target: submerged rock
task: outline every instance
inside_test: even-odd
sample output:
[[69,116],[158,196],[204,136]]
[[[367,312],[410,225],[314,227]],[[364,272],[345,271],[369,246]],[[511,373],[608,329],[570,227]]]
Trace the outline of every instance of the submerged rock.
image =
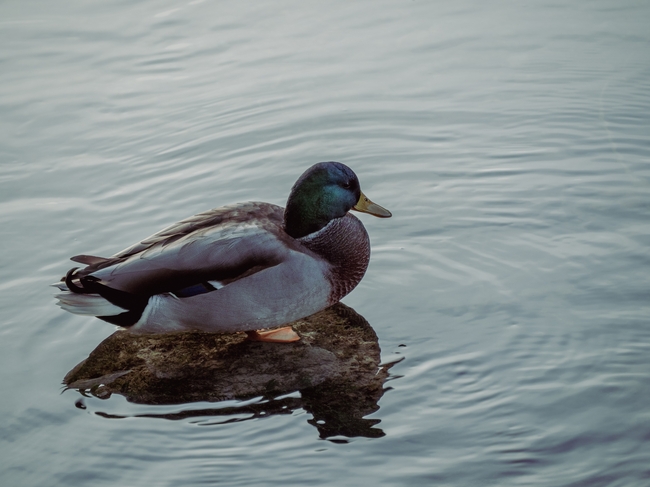
[[[380,349],[375,332],[365,319],[349,307],[339,303],[330,308],[290,324],[301,336],[301,341],[284,344],[247,341],[245,334],[218,334],[191,332],[150,335],[135,335],[125,331],[118,331],[103,341],[89,356],[66,375],[64,382],[69,388],[104,399],[115,393],[122,395],[131,402],[145,404],[177,404],[205,401],[213,402],[262,396],[271,400],[258,405],[250,405],[245,408],[254,414],[286,413],[301,407],[312,413],[315,418],[309,422],[319,429],[322,438],[336,435],[382,437],[382,430],[371,428],[380,420],[366,420],[362,418],[380,408],[376,403],[383,394],[383,384],[388,375],[388,367],[380,367]],[[187,411],[187,416],[232,414],[243,410],[236,408]],[[301,398],[272,399],[299,390]],[[159,416],[172,419],[168,413]]]

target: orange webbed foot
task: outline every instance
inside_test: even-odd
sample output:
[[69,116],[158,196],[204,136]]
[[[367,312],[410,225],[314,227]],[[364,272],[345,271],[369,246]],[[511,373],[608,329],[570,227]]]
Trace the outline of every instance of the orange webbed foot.
[[246,332],[250,341],[255,341],[279,343],[291,343],[300,340],[300,336],[293,330],[291,326],[286,326],[284,327],[271,330],[257,331],[250,331]]

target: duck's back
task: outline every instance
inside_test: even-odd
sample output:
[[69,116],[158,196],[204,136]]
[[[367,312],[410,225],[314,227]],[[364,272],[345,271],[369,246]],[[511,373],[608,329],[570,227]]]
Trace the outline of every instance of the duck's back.
[[206,211],[177,223],[120,252],[109,258],[78,271],[76,275],[82,278],[89,275],[114,289],[141,296],[150,296],[166,292],[173,292],[203,281],[232,281],[251,269],[275,265],[285,257],[287,249],[296,245],[282,230],[282,208],[268,203],[247,202]]

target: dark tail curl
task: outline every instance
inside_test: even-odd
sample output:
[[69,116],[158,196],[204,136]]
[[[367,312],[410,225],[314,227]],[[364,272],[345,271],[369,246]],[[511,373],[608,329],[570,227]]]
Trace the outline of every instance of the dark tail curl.
[[79,294],[87,294],[90,292],[82,287],[80,287],[73,283],[74,275],[75,271],[80,268],[74,267],[67,272],[65,277],[65,281],[66,285],[70,291]]
[[[126,310],[124,313],[112,316],[98,316],[98,318],[113,324],[125,327],[131,326],[139,320],[148,302],[149,296],[135,295],[127,292],[112,288],[101,283],[97,277],[92,275],[83,275],[83,270],[80,278],[74,273],[80,268],[76,267],[69,270],[64,279],[66,285],[69,291],[78,294],[98,294],[110,302]],[[78,279],[81,286],[74,283],[73,279]]]

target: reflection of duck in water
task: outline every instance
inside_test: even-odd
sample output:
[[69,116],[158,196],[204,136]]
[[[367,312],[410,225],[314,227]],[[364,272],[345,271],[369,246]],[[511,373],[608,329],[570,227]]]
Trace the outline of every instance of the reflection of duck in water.
[[[281,347],[246,340],[243,334],[216,334],[190,332],[152,335],[135,335],[122,330],[107,338],[81,363],[68,373],[64,380],[67,387],[105,399],[116,393],[124,396],[131,402],[145,404],[177,404],[209,401],[216,403],[214,408],[197,410],[188,404],[187,409],[171,413],[145,414],[149,417],[176,419],[190,417],[214,417],[250,414],[252,418],[286,413],[302,408],[312,414],[311,424],[318,428],[322,439],[338,435],[374,437],[384,436],[384,432],[374,427],[380,420],[364,418],[379,409],[378,402],[384,393],[383,385],[388,376],[388,366],[380,367],[380,349],[376,333],[365,319],[349,307],[339,303],[327,309],[291,324],[304,337],[301,341]],[[263,397],[267,399],[235,407],[218,406],[219,401]],[[285,395],[300,390],[300,395]]]
[[71,259],[88,267],[70,270],[59,287],[66,292],[58,295],[60,307],[77,314],[93,315],[138,333],[159,333],[188,330],[215,332],[251,331],[251,338],[266,341],[291,341],[299,339],[289,328],[258,333],[253,330],[275,327],[319,311],[337,302],[354,288],[362,278],[368,265],[370,251],[368,235],[361,222],[347,212],[351,209],[389,218],[390,213],[364,196],[353,171],[341,163],[327,162],[314,165],[303,174],[293,186],[285,209],[268,203],[249,202],[214,209],[179,222],[109,258],[81,255]]

